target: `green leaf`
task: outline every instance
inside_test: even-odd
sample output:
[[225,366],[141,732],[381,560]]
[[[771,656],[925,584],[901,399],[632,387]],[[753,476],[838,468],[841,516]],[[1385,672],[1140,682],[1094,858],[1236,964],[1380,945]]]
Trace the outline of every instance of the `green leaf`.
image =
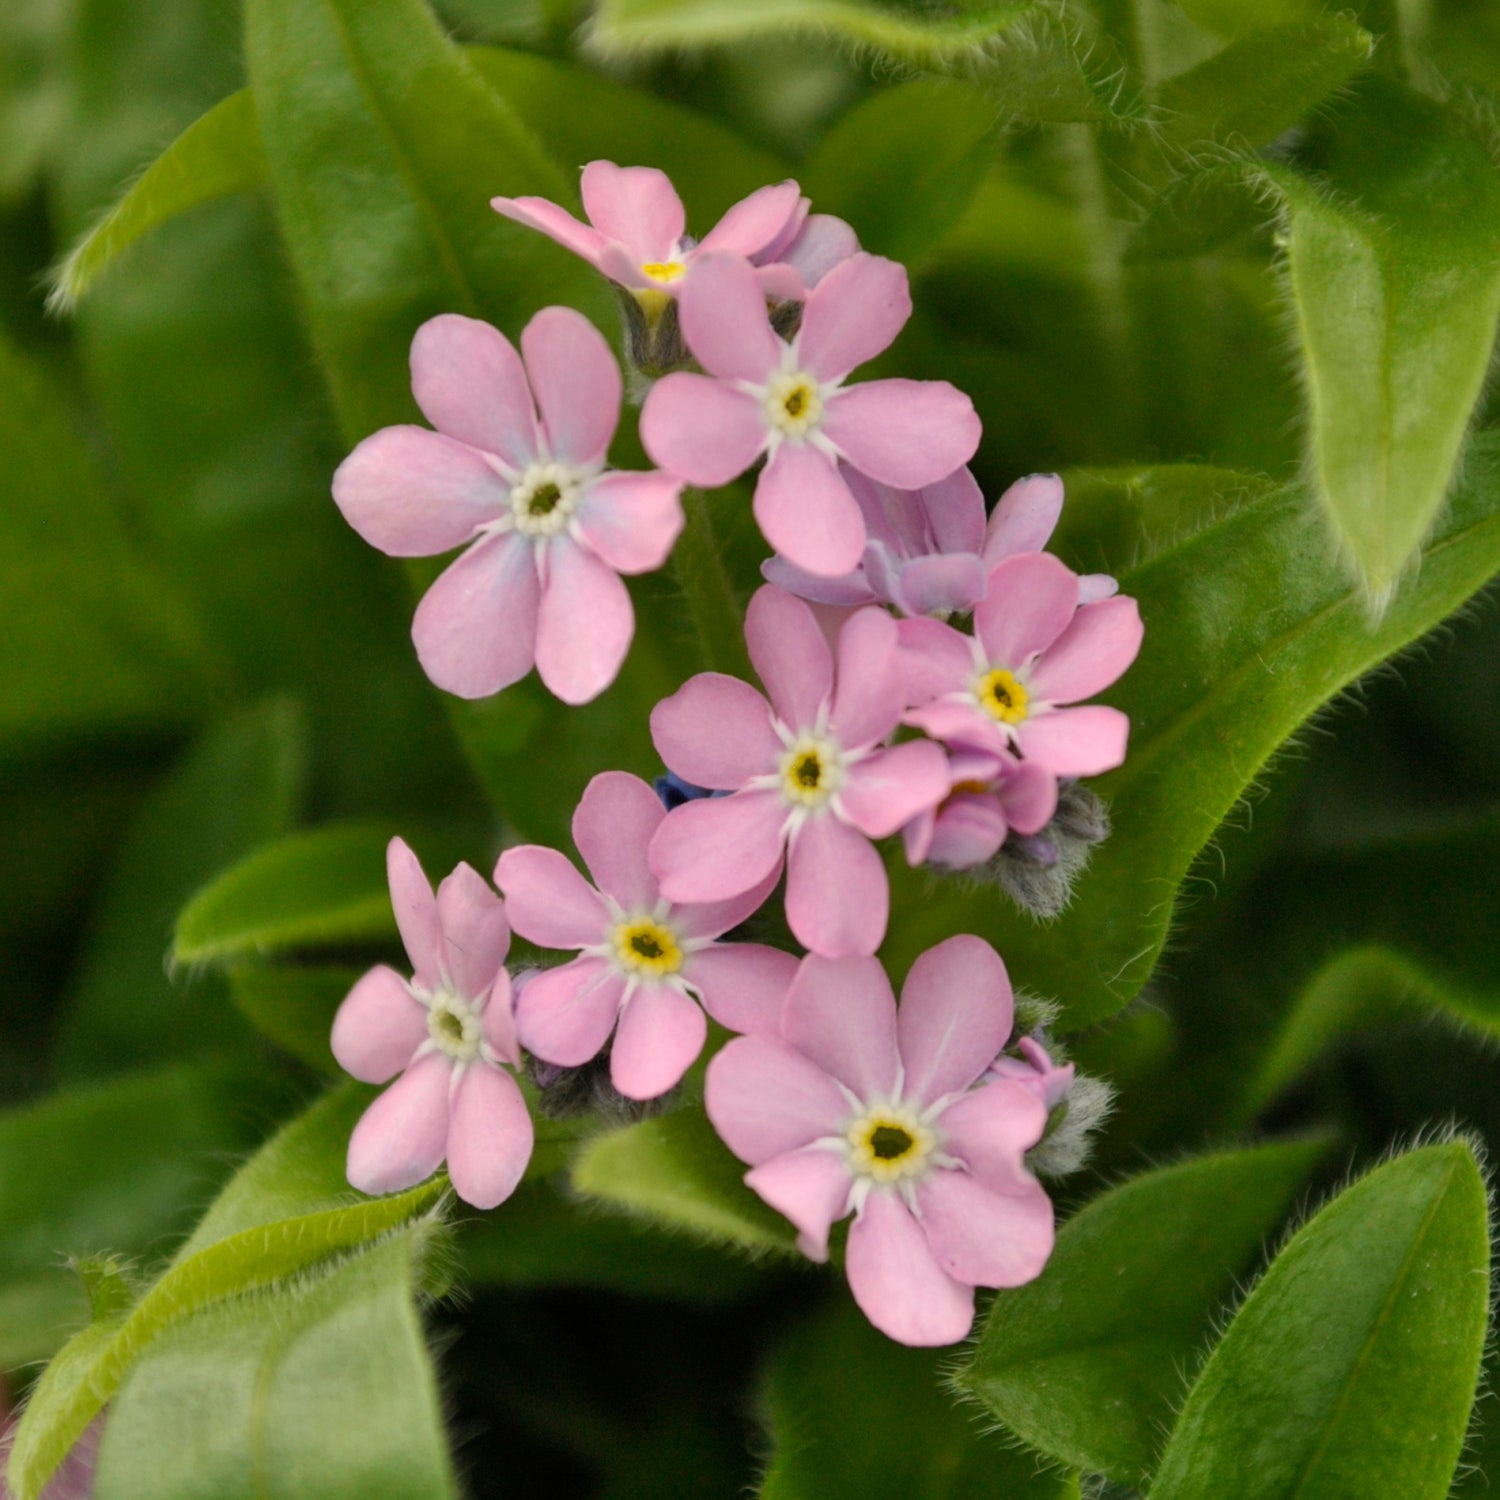
[[901,1346],[875,1330],[845,1295],[795,1331],[774,1356],[764,1387],[763,1402],[774,1447],[759,1494],[761,1500],[1059,1500],[1077,1500],[1077,1477],[1041,1465],[1035,1455],[987,1435],[942,1387],[942,1370],[947,1354]]
[[1233,38],[1257,29],[1319,19],[1325,9],[1320,0],[1176,0],[1182,11],[1198,25],[1222,37]]
[[94,1492],[102,1500],[151,1495],[154,1500],[185,1500],[211,1493],[218,1500],[260,1500],[373,1496],[401,1500],[431,1500],[456,1494],[444,1437],[437,1386],[410,1288],[424,1252],[421,1232],[407,1229],[336,1265],[327,1274],[283,1286],[262,1297],[219,1304],[166,1333],[132,1371],[113,1403],[99,1457]]
[[194,1209],[225,1174],[228,1159],[255,1140],[247,1122],[261,1098],[254,1075],[234,1066],[197,1064],[132,1076],[100,1087],[63,1093],[0,1116],[0,1370],[53,1352],[67,1327],[87,1320],[86,1303],[78,1276],[64,1268],[65,1257],[110,1250],[130,1255],[160,1250],[166,1240],[185,1231]]
[[295,705],[282,701],[239,713],[204,733],[142,802],[116,858],[81,955],[58,1045],[63,1070],[74,1076],[121,1069],[173,1055],[196,1055],[244,1037],[215,985],[173,989],[164,973],[164,958],[172,942],[172,924],[183,902],[230,861],[287,832],[299,813],[305,769],[305,724]]
[[1500,309],[1500,170],[1485,147],[1448,109],[1381,79],[1363,87],[1357,106],[1341,117],[1318,176],[1310,181],[1284,168],[1266,168],[1287,197],[1289,281],[1310,406],[1311,455],[1319,503],[1377,607],[1384,606],[1443,506],[1488,366]]
[[998,124],[984,96],[969,85],[926,78],[879,91],[846,113],[825,136],[799,170],[799,181],[819,211],[838,214],[856,227],[863,248],[919,267],[933,256],[942,235],[960,219],[979,187],[995,155]]
[[322,1073],[338,1076],[342,1074],[330,1050],[331,1025],[337,1009],[363,971],[351,967],[267,965],[247,962],[234,965],[228,973],[230,995],[234,1004],[260,1033],[310,1067]]
[[1328,1143],[1314,1140],[1223,1152],[1140,1175],[1093,1199],[1062,1228],[1052,1257],[1036,1282],[996,1295],[973,1357],[956,1375],[959,1384],[1028,1444],[1064,1462],[1134,1485],[1146,1478],[1181,1393],[1182,1374],[1227,1299],[1286,1214],[1297,1189]]
[[0,14],[0,199],[16,199],[29,190],[43,170],[67,121],[67,78],[62,65],[70,10],[65,0],[11,0]]
[[86,732],[189,722],[202,708],[215,671],[195,622],[167,582],[135,549],[58,391],[41,370],[0,340],[0,448],[6,455],[8,503],[0,509],[0,592],[5,599],[7,641],[0,663],[0,740],[48,740]]
[[[1227,240],[1266,223],[1271,215],[1267,186],[1256,162],[1231,160],[1214,162],[1175,179],[1150,205],[1145,216],[1127,240],[1123,256],[1127,264],[1197,256],[1214,249]],[[1268,193],[1273,202],[1279,195]]]
[[[386,880],[386,849],[394,831],[387,826],[335,825],[293,835],[261,848],[193,895],[179,915],[170,955],[174,963],[193,964],[277,953],[302,948],[387,939],[397,933]],[[427,860],[426,868],[434,881],[450,867]],[[422,848],[427,841],[408,838]]]
[[[982,931],[996,943],[1017,983],[1060,1001],[1068,1030],[1122,1009],[1150,975],[1170,924],[1174,895],[1215,829],[1296,727],[1344,686],[1436,625],[1500,570],[1500,436],[1488,434],[1475,440],[1455,500],[1423,552],[1421,571],[1378,626],[1370,625],[1361,597],[1330,568],[1321,526],[1295,487],[1255,496],[1256,481],[1239,480],[1240,499],[1210,479],[1200,496],[1200,516],[1217,501],[1234,508],[1196,530],[1136,538],[1147,560],[1122,572],[1122,590],[1138,598],[1146,628],[1141,657],[1106,698],[1130,713],[1133,731],[1126,765],[1096,784],[1110,805],[1115,830],[1078,882],[1073,906],[1053,925],[1035,925],[1003,904],[999,893],[988,888],[936,902],[918,894],[925,874],[898,873],[886,955],[899,969],[932,943],[955,931]],[[1119,505],[1137,502],[1104,485],[1096,494],[1100,532],[1120,534]],[[1079,505],[1069,523],[1081,537],[1094,525],[1091,511]],[[1117,567],[1130,559],[1129,547],[1101,561]]]
[[253,97],[246,89],[228,97],[197,120],[163,152],[68,255],[55,271],[49,304],[54,310],[69,311],[112,263],[133,244],[163,224],[209,200],[258,189],[266,181],[267,169],[255,118]]
[[1157,96],[1164,140],[1184,148],[1208,139],[1262,146],[1302,120],[1309,112],[1369,63],[1376,39],[1347,17],[1334,16],[1251,31],[1208,59],[1160,84]]
[[1377,1169],[1336,1198],[1289,1242],[1240,1309],[1197,1379],[1168,1442],[1151,1491],[1154,1500],[1195,1500],[1234,1494],[1238,1500],[1303,1500],[1384,1494],[1417,1500],[1441,1500],[1449,1491],[1472,1403],[1487,1323],[1489,1256],[1485,1187],[1467,1142],[1456,1140],[1412,1151]]
[[580,1147],[571,1168],[571,1183],[579,1193],[608,1207],[703,1240],[733,1246],[752,1253],[793,1252],[795,1236],[790,1224],[743,1184],[744,1167],[721,1142],[701,1109],[691,1107],[592,1137]]
[[369,1101],[369,1090],[340,1088],[273,1139],[237,1173],[163,1275],[132,1308],[96,1322],[66,1345],[40,1379],[11,1449],[6,1479],[19,1500],[36,1500],[49,1475],[148,1348],[172,1326],[220,1300],[272,1286],[334,1256],[359,1247],[433,1210],[446,1186],[441,1177],[402,1194],[354,1203],[343,1179],[343,1154],[355,1115]]

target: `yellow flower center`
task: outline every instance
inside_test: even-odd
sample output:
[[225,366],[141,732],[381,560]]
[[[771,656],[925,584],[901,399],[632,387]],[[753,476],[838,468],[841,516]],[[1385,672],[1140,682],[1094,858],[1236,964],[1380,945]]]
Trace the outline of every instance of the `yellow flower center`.
[[1008,724],[1017,724],[1027,717],[1028,693],[1012,673],[1004,669],[995,668],[984,673],[976,681],[974,691],[979,704],[998,721]]
[[871,1178],[878,1183],[890,1183],[922,1175],[937,1144],[936,1133],[909,1106],[877,1106],[852,1121],[846,1131],[849,1167],[853,1173]]
[[811,375],[799,371],[778,374],[767,384],[763,407],[769,424],[788,437],[801,438],[820,423],[823,405],[817,382]]
[[813,808],[822,807],[844,782],[845,772],[838,746],[829,738],[813,735],[803,735],[783,754],[780,761],[783,794],[787,801],[799,806]]
[[640,268],[643,274],[658,282],[673,283],[680,279],[685,273],[684,263],[675,261],[643,263]]
[[683,953],[674,932],[663,924],[647,917],[638,917],[618,923],[613,932],[612,937],[617,964],[624,970],[641,978],[656,979],[676,972],[682,967]]
[[481,1036],[480,1018],[466,1000],[447,992],[440,992],[433,996],[429,1004],[428,1028],[430,1037],[440,1051],[457,1061],[466,1063],[472,1061],[479,1051]]

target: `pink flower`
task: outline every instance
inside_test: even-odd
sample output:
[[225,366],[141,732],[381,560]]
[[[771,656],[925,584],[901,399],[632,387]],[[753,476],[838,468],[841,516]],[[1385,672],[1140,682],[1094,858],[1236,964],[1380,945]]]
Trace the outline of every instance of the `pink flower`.
[[1015,1044],[1020,1057],[1002,1052],[984,1073],[982,1081],[986,1082],[998,1079],[1010,1079],[1030,1089],[1043,1103],[1049,1114],[1067,1099],[1075,1080],[1076,1069],[1073,1063],[1059,1065],[1053,1062],[1048,1052],[1035,1037],[1025,1036]]
[[828,956],[874,953],[885,933],[890,895],[885,869],[869,839],[889,836],[948,790],[945,755],[927,740],[879,748],[898,722],[904,701],[895,621],[881,610],[859,610],[841,624],[835,657],[808,604],[767,585],[751,599],[745,633],[752,661],[769,695],[769,701],[745,682],[717,673],[699,674],[652,711],[651,727],[657,749],[672,772],[698,786],[731,791],[734,795],[688,802],[669,813],[652,839],[648,858],[667,899],[686,902],[723,901],[775,878],[787,859],[786,911],[792,931],[803,945]]
[[814,1260],[826,1260],[830,1224],[853,1211],[845,1268],[856,1303],[878,1329],[906,1345],[943,1345],[962,1339],[972,1327],[975,1286],[1017,1286],[1038,1276],[1053,1248],[1052,1203],[1022,1162],[1045,1128],[1048,1112],[1034,1089],[1006,1078],[973,1088],[1010,1033],[1014,1003],[1004,966],[994,949],[977,937],[962,934],[919,956],[904,985],[899,1015],[886,973],[876,959],[805,959],[784,1003],[781,1035],[733,1039],[709,1064],[704,1102],[710,1119],[732,1152],[751,1165],[746,1184],[797,1226],[799,1247]]
[[569,704],[589,701],[614,680],[634,632],[633,606],[618,573],[641,573],[662,565],[683,525],[678,482],[659,472],[610,472],[603,466],[622,402],[620,372],[604,338],[578,312],[555,306],[539,312],[521,334],[521,356],[496,328],[458,315],[437,316],[417,330],[411,354],[414,395],[437,432],[408,424],[382,429],[360,443],[334,474],[333,494],[346,519],[365,540],[392,556],[427,556],[469,544],[427,592],[416,612],[412,635],[424,670],[438,686],[467,699],[487,696],[522,678],[535,664],[547,688]]
[[[808,203],[793,180],[762,188],[732,207],[700,243],[687,238],[684,206],[666,174],[652,167],[622,167],[602,159],[585,165],[580,184],[587,225],[553,202],[537,197],[493,198],[490,205],[504,217],[540,231],[590,263],[605,276],[628,289],[672,296],[696,255],[722,251],[764,260],[793,245],[808,218]],[[827,252],[828,230],[819,229],[801,253],[812,265]]]
[[1085,776],[1111,769],[1123,762],[1130,721],[1120,710],[1100,705],[1069,707],[1113,683],[1135,659],[1143,635],[1136,601],[1118,596],[1080,606],[1080,579],[1063,564],[1045,552],[1008,556],[991,571],[985,596],[974,612],[975,635],[970,638],[935,620],[908,620],[899,627],[911,708],[905,720],[946,742],[998,752],[1012,752],[1057,776]]
[[[1029,475],[1015,482],[1003,493],[989,519],[981,552],[987,574],[1004,558],[1024,553],[1042,551],[1055,530],[1064,500],[1064,485],[1059,475],[1047,473]],[[1118,588],[1116,580],[1104,573],[1080,576],[1080,605],[1116,595]]]
[[785,244],[775,242],[764,251],[749,258],[760,268],[759,279],[768,297],[801,301],[834,267],[861,251],[857,237],[851,226],[833,215],[810,214],[799,226],[795,235]]
[[925,863],[952,869],[969,869],[994,857],[1012,829],[1023,834],[1036,834],[1050,821],[1058,803],[1057,778],[1033,762],[1018,760],[1007,752],[977,751],[959,748],[949,756],[949,793],[936,807],[924,810],[902,830],[908,862],[913,866]]
[[663,899],[647,861],[647,846],[667,812],[646,782],[624,772],[605,772],[591,780],[573,817],[573,837],[598,887],[586,883],[569,861],[554,849],[531,845],[504,851],[494,872],[517,932],[543,947],[582,950],[579,959],[533,975],[517,1000],[517,1027],[523,1044],[542,1060],[572,1068],[598,1055],[614,1030],[610,1077],[621,1094],[634,1099],[655,1098],[674,1086],[701,1051],[706,1035],[705,1010],[724,1026],[740,1032],[774,1031],[782,999],[797,967],[790,955],[763,945],[714,941],[761,906],[774,881],[766,880],[732,900],[706,905],[675,905]]
[[520,1066],[509,976],[502,965],[511,940],[503,903],[472,868],[462,863],[439,885],[436,898],[415,854],[399,837],[389,844],[387,862],[392,904],[414,974],[409,982],[385,965],[374,967],[355,985],[335,1016],[330,1043],[340,1065],[362,1082],[381,1083],[402,1074],[363,1114],[350,1139],[347,1172],[352,1186],[375,1195],[411,1187],[431,1175],[446,1159],[454,1191],[465,1201],[481,1209],[493,1208],[514,1192],[533,1151],[533,1128],[517,1083],[500,1065]]
[[754,512],[766,539],[791,563],[812,573],[837,576],[853,569],[863,556],[867,529],[859,505],[839,470],[840,457],[881,483],[910,489],[934,483],[967,462],[979,444],[980,424],[969,398],[945,382],[881,380],[845,388],[845,376],[890,345],[912,310],[905,270],[890,260],[860,252],[836,265],[806,297],[797,334],[789,343],[773,330],[756,270],[738,256],[706,255],[697,260],[678,297],[682,335],[707,374],[673,373],[654,385],[642,409],[641,439],[654,462],[693,485],[719,486],[733,479],[764,453],[769,457],[755,489]]

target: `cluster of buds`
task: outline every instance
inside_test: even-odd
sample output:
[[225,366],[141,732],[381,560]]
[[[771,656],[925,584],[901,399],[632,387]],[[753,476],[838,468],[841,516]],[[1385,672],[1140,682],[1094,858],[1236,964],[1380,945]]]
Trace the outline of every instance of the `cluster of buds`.
[[[849,225],[814,213],[794,182],[760,189],[697,242],[686,238],[683,205],[661,172],[595,161],[582,174],[586,223],[542,199],[495,199],[496,209],[582,255],[621,289],[631,361],[646,387],[639,432],[656,470],[620,473],[605,466],[624,396],[620,370],[602,334],[570,308],[542,309],[513,345],[491,326],[451,314],[422,325],[412,345],[413,394],[432,427],[389,427],[362,441],[334,476],[334,499],[362,537],[394,556],[463,550],[422,599],[412,629],[419,660],[437,685],[467,698],[494,693],[532,670],[564,702],[585,703],[613,681],[634,634],[630,599],[619,576],[662,566],[683,526],[682,489],[726,485],[760,461],[753,512],[773,553],[745,616],[745,644],[760,684],[701,672],[653,709],[650,730],[668,774],[654,788],[626,772],[604,771],[582,791],[571,830],[588,878],[560,851],[527,844],[502,853],[491,886],[463,865],[433,891],[404,843],[391,845],[390,888],[414,975],[373,969],[338,1012],[333,1049],[356,1077],[393,1084],[360,1121],[350,1145],[350,1181],[369,1193],[410,1186],[446,1162],[456,1193],[479,1208],[503,1202],[525,1171],[534,1135],[513,1070],[527,1068],[555,1109],[651,1108],[670,1095],[706,1045],[709,1019],[736,1035],[709,1063],[703,1106],[756,1192],[792,1220],[805,1253],[826,1259],[831,1224],[852,1213],[845,1267],[857,1301],[878,1328],[907,1343],[948,1344],[969,1331],[975,1286],[1012,1286],[1036,1276],[1052,1248],[1053,1209],[1035,1174],[1077,1166],[1109,1093],[1054,1060],[1043,1036],[1018,1027],[1004,962],[980,937],[950,937],[912,966],[899,1007],[876,953],[885,937],[891,894],[879,842],[900,837],[910,864],[990,873],[1026,908],[1051,916],[1108,818],[1080,781],[1123,762],[1129,721],[1117,708],[1083,702],[1120,678],[1140,648],[1141,618],[1109,577],[1078,575],[1045,550],[1064,500],[1056,475],[1021,479],[987,512],[969,469],[981,429],[970,400],[946,381],[848,380],[895,339],[912,310],[904,268],[861,250]],[[736,938],[747,919],[778,896],[802,955]],[[504,967],[511,931],[568,960],[512,979]]]

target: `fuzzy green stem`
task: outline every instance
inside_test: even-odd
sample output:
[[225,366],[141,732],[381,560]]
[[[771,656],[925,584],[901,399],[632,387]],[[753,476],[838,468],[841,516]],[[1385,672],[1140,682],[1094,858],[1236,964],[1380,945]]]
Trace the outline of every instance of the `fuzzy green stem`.
[[743,677],[751,675],[743,635],[743,612],[714,532],[706,494],[692,489],[683,492],[686,525],[673,550],[673,565],[698,641],[705,668]]

